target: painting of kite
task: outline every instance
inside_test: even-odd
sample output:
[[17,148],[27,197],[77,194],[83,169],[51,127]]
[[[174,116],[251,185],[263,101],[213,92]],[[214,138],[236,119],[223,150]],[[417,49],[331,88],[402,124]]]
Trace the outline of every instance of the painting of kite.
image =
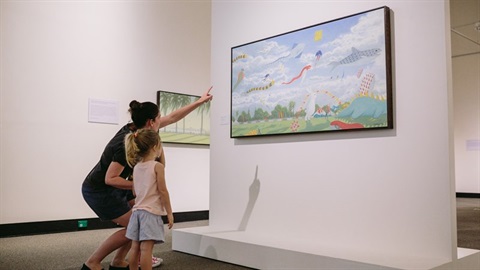
[[[210,102],[208,102],[203,104],[190,113],[185,117],[175,123],[162,128],[158,131],[163,142],[170,143],[206,145],[210,145]],[[200,98],[199,96],[190,95],[164,91],[157,91],[157,103],[161,115],[165,116],[178,109],[191,103]]]
[[255,137],[255,136],[325,132],[352,131],[370,129],[393,129],[392,74],[390,23],[390,9],[386,6],[367,11],[234,47],[231,51],[231,138]]

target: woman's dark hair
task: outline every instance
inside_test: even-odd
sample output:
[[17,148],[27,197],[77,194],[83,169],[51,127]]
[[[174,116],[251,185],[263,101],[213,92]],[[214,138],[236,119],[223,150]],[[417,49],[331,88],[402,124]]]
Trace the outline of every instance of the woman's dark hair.
[[131,116],[131,118],[135,126],[135,129],[139,129],[145,127],[146,123],[150,119],[154,120],[159,114],[159,109],[157,105],[151,102],[143,102],[141,103],[135,100],[134,100],[130,102],[129,107],[130,107],[128,111],[130,112]]

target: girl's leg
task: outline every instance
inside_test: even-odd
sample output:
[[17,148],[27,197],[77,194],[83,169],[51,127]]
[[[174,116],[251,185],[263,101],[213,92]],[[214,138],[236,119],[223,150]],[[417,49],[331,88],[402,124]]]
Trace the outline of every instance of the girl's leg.
[[[129,264],[125,261],[125,256],[128,251],[129,247],[131,243],[131,240],[125,237],[126,229],[124,228],[118,231],[117,231],[107,238],[88,259],[86,264],[91,270],[102,269],[101,263],[104,258],[114,251],[120,248],[121,252],[126,252],[121,260],[117,258],[117,253],[112,263],[113,266],[118,266],[123,267]],[[130,211],[118,218],[112,221],[122,226],[126,227],[130,218],[131,214],[131,209]],[[126,247],[126,251],[122,250]]]
[[140,259],[141,269],[144,270],[151,270],[152,268],[152,253],[154,244],[154,240],[146,240],[148,241],[144,241],[140,242],[140,253],[141,251]]
[[132,270],[138,270],[138,265],[140,250],[140,242],[136,241],[132,241],[132,243],[130,251],[128,260],[129,262],[129,269]]
[[[153,266],[153,265],[158,266],[160,265],[163,260],[161,258],[157,258],[152,256],[152,268]],[[135,203],[135,202],[134,198],[133,200],[130,200],[129,203],[131,207],[133,207]]]

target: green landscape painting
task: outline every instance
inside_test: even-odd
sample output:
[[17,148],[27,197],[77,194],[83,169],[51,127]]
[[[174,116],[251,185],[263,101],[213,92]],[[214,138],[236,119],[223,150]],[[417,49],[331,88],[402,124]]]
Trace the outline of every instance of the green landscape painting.
[[[194,144],[201,145],[210,145],[210,102],[208,102],[203,104],[181,120],[175,123],[162,128],[159,131],[162,141],[168,143]],[[161,115],[165,116],[176,110],[193,102],[200,98],[197,96],[184,94],[165,91],[157,91],[157,102]]]

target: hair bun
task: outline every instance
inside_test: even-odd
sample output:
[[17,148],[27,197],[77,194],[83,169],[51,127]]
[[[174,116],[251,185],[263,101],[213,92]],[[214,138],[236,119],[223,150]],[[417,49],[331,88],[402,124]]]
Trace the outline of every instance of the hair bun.
[[132,100],[129,105],[129,106],[131,110],[135,110],[139,108],[140,108],[141,103],[136,100]]

